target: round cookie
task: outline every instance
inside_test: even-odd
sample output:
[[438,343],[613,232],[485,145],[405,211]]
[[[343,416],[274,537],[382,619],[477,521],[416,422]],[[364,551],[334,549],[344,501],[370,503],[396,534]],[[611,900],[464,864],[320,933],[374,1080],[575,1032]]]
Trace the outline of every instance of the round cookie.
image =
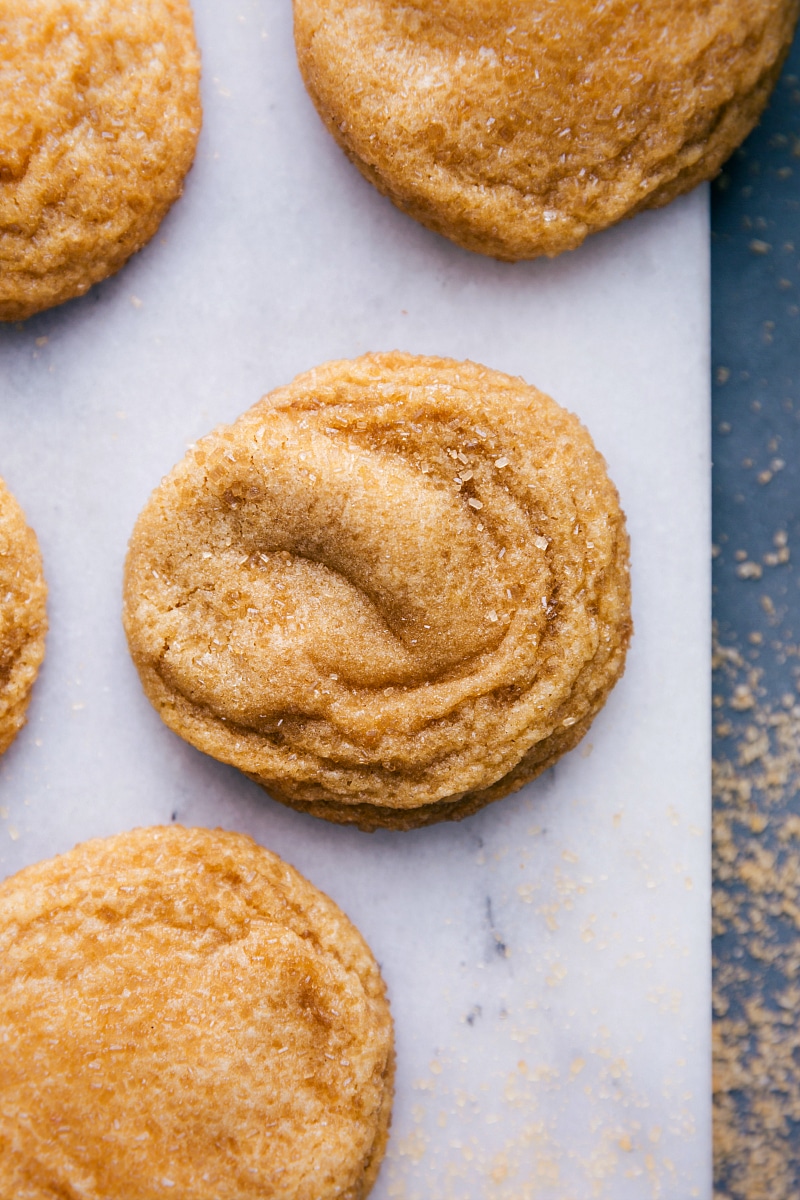
[[660,206],[712,176],[758,120],[788,51],[798,13],[798,0],[645,0],[557,0],[326,0],[294,0],[295,36],[300,68],[309,93],[329,130],[367,179],[412,217],[468,249],[509,261],[557,254],[580,245],[586,236],[644,208]]
[[47,591],[42,572],[42,563],[36,535],[26,524],[22,510],[0,479],[0,755],[6,750],[24,724],[32,687],[44,656],[47,626],[46,607]]
[[105,1200],[263,1200],[364,1200],[377,1175],[388,1133],[394,1068],[392,1024],[378,967],[360,935],[336,906],[287,864],[242,835],[172,827],[147,829],[87,843],[58,858],[33,866],[0,884],[0,1196],[41,1200],[63,1197],[101,1197]]
[[154,492],[133,529],[125,573],[124,621],[132,655],[149,698],[168,726],[198,748],[241,769],[289,806],[364,828],[407,828],[466,815],[532,779],[580,740],[622,671],[630,634],[628,542],[618,498],[601,458],[578,420],[525,382],[473,364],[391,353],[324,365],[265,397],[237,421],[197,443]]
[[117,270],[152,237],[172,203],[181,195],[183,178],[191,165],[200,128],[199,61],[188,0],[28,0],[0,0],[0,320],[19,320],[78,295]]

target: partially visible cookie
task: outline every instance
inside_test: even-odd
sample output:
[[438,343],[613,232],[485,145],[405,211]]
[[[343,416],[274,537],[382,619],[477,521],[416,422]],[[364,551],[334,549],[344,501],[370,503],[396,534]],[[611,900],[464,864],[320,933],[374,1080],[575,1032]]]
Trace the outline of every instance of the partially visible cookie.
[[577,247],[586,236],[644,208],[662,205],[713,175],[755,124],[769,96],[791,42],[798,11],[798,0],[645,0],[406,0],[294,0],[295,34],[300,68],[308,90],[328,129],[368,180],[413,218],[469,249],[510,261],[554,254]]
[[588,434],[576,418],[524,381],[466,362],[390,353],[326,364],[267,396],[236,422],[200,441],[154,492],[133,529],[125,576],[124,619],[132,655],[149,698],[167,725],[198,748],[245,771],[280,801],[327,819],[369,827],[407,828],[466,815],[533,779],[579,741],[622,672],[631,631],[627,533],[615,489]]
[[47,591],[43,576],[41,557],[36,536],[26,523],[22,511],[4,483],[0,479],[0,755],[6,750],[23,725],[32,687],[44,656],[47,621],[45,604]]
[[199,87],[200,67],[189,0],[0,0],[0,320],[19,320],[78,295],[117,270],[150,239],[182,189],[182,181],[193,160],[201,122]]
[[373,1185],[386,1146],[394,1068],[392,1023],[379,970],[365,942],[338,908],[286,863],[240,834],[172,827],[146,829],[87,843],[58,858],[31,867],[0,884],[0,1195],[5,1200],[52,1200],[56,1197],[117,1200],[364,1200]]

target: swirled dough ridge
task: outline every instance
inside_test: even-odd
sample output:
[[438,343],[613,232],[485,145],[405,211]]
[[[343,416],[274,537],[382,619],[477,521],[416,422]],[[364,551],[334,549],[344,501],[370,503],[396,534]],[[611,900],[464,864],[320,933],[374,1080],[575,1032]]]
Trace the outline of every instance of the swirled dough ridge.
[[579,420],[524,382],[470,363],[392,353],[325,365],[270,394],[237,421],[200,441],[153,494],[133,532],[126,569],[124,618],[132,654],[148,695],[168,725],[199,748],[246,771],[279,799],[335,820],[409,826],[469,812],[531,778],[578,740],[622,670],[630,632],[627,536],[615,489]]

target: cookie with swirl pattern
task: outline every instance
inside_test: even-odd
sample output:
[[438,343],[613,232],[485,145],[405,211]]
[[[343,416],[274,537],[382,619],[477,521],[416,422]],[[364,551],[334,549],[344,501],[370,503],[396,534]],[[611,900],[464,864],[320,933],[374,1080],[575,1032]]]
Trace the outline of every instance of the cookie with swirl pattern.
[[768,99],[790,45],[800,5],[797,0],[644,0],[406,0],[294,0],[295,34],[299,64],[307,89],[327,128],[365,177],[409,215],[468,249],[511,261],[574,249],[588,235],[648,207],[660,206],[714,175],[755,124]]
[[125,573],[123,622],[145,692],[169,727],[203,751],[237,766],[291,807],[364,828],[406,828],[466,815],[533,778],[579,741],[622,672],[630,634],[628,542],[617,493],[586,430],[576,418],[524,381],[469,363],[388,352],[321,366],[268,395],[236,421],[198,442],[153,493],[132,534]]
[[6,750],[24,724],[32,688],[44,656],[47,625],[46,606],[47,588],[43,577],[41,556],[36,535],[27,525],[21,508],[0,478],[0,755]]
[[0,1192],[4,1199],[157,1200],[169,1195],[192,1200],[364,1200],[376,1178],[387,1140],[393,1089],[393,1028],[380,971],[365,941],[336,905],[282,860],[240,834],[174,827],[137,830],[79,846],[64,855],[28,868],[0,884]]
[[181,195],[184,177],[192,164],[201,123],[199,87],[200,67],[189,0],[5,0],[0,0],[0,320],[18,321],[86,292],[91,285],[114,273],[153,236],[172,203]]

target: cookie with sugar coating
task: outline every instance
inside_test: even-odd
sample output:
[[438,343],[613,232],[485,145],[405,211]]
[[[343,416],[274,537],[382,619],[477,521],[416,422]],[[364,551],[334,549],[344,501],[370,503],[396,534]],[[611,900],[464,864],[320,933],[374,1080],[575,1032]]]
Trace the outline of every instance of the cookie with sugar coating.
[[622,671],[631,630],[627,535],[615,488],[588,434],[577,419],[524,381],[469,363],[388,352],[325,365],[271,393],[235,422],[198,442],[151,496],[132,533],[125,572],[123,621],[146,694],[170,728],[203,751],[242,769],[284,803],[330,820],[370,827],[408,828],[468,814],[533,778],[579,741]]
[[44,655],[47,626],[46,605],[47,590],[43,575],[41,558],[36,534],[27,526],[23,512],[4,483],[0,478],[0,755],[6,750],[24,724],[31,691]]
[[153,236],[172,203],[181,195],[183,180],[192,163],[201,123],[199,84],[200,67],[189,2],[185,0],[0,0],[0,320],[20,320],[86,292],[93,284],[114,273]]
[[394,1071],[392,1023],[379,970],[365,942],[337,906],[283,861],[240,834],[174,827],[145,829],[83,844],[63,856],[30,867],[0,884],[0,1196],[42,1200],[58,1197],[156,1200],[171,1195],[187,1200],[364,1200],[376,1178],[388,1134]]
[[365,177],[409,215],[468,249],[510,261],[574,249],[588,235],[647,207],[660,206],[712,176],[755,124],[769,96],[791,42],[798,11],[798,0],[644,0],[407,0],[294,0],[295,36],[300,68],[309,93],[329,130]]

